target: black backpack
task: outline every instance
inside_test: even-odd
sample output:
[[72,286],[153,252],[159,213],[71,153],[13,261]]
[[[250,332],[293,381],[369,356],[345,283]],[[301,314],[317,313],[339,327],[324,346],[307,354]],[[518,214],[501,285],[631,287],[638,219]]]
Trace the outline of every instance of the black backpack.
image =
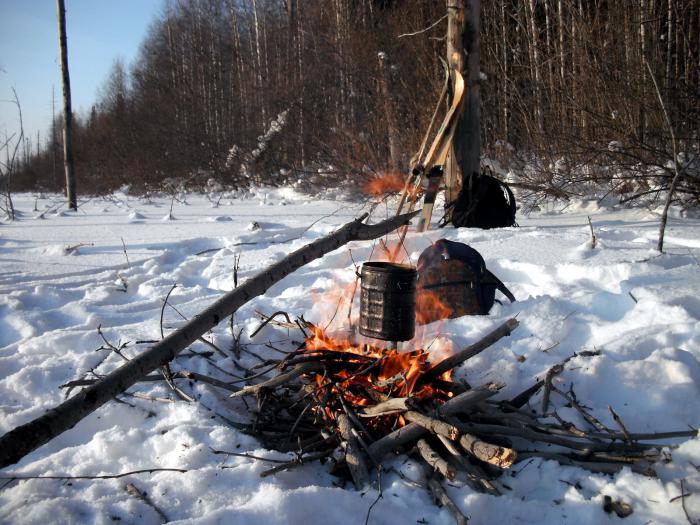
[[437,241],[421,253],[417,265],[418,276],[417,280],[416,315],[418,324],[426,324],[441,319],[459,317],[465,315],[487,315],[494,303],[496,290],[500,291],[513,303],[516,298],[499,279],[485,267],[485,261],[478,251],[465,244],[442,239]]
[[475,227],[485,229],[504,227],[517,226],[515,219],[516,209],[516,203],[514,195],[508,185],[496,178],[485,174],[472,174],[465,182],[456,200],[446,206],[446,210],[449,221],[456,227]]

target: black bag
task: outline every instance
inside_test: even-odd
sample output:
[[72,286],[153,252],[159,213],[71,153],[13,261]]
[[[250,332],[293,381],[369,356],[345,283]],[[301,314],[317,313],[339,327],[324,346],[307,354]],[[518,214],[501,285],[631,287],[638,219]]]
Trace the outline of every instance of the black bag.
[[416,315],[418,324],[426,324],[440,319],[453,318],[465,315],[487,315],[494,303],[496,290],[500,291],[513,303],[516,298],[501,281],[485,267],[485,261],[478,251],[465,244],[442,239],[437,241],[421,253],[417,265],[418,276],[417,280]]
[[496,178],[485,174],[473,174],[465,182],[456,200],[447,206],[448,219],[456,227],[475,227],[485,229],[504,227],[517,226],[515,219],[516,209],[516,203],[514,195],[508,185]]

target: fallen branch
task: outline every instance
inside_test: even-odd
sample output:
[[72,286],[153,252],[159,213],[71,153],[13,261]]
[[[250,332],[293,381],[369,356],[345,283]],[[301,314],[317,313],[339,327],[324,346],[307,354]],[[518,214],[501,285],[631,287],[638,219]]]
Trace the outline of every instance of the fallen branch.
[[223,296],[179,329],[173,332],[149,349],[99,381],[32,421],[9,431],[0,438],[0,468],[16,463],[26,455],[72,427],[89,414],[134,384],[143,376],[171,361],[175,356],[254,297],[261,295],[271,286],[304,265],[354,240],[370,240],[382,236],[411,220],[419,211],[388,219],[375,225],[362,224],[365,215],[334,232],[295,251]]
[[464,516],[456,505],[447,494],[441,485],[439,480],[432,476],[428,481],[428,485],[435,500],[448,509],[454,518],[457,525],[468,525],[468,518]]
[[425,439],[420,438],[417,443],[417,448],[421,458],[437,472],[450,481],[454,481],[457,474],[456,469],[451,465],[434,450]]
[[477,342],[463,349],[440,362],[430,369],[426,374],[426,379],[439,376],[481,352],[495,343],[502,338],[511,334],[517,327],[519,323],[516,319],[511,318]]

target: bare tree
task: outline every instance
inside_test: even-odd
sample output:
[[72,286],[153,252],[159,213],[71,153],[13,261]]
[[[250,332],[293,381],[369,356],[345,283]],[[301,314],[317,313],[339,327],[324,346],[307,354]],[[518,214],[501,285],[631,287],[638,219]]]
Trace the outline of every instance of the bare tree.
[[75,171],[73,155],[71,93],[68,60],[65,9],[64,0],[57,0],[57,10],[59,37],[60,56],[63,90],[63,111],[64,115],[63,122],[64,162],[66,180],[66,194],[69,209],[77,210],[76,183]]
[[13,102],[17,109],[20,128],[19,135],[6,136],[4,141],[0,145],[0,155],[4,149],[5,156],[5,160],[0,162],[0,176],[2,197],[4,201],[0,206],[0,211],[4,212],[9,220],[15,220],[15,211],[12,199],[11,192],[12,177],[17,168],[17,157],[20,145],[24,144],[24,133],[22,111],[20,101],[14,88],[12,88],[13,96]]

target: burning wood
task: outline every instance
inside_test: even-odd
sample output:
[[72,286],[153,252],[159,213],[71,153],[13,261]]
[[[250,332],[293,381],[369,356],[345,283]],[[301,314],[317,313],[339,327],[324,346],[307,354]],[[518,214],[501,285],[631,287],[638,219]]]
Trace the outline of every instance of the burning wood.
[[[626,432],[583,432],[569,423],[553,424],[543,416],[519,408],[540,389],[531,388],[511,401],[489,401],[504,385],[487,384],[470,390],[450,378],[454,368],[511,333],[519,324],[511,318],[475,343],[435,364],[430,362],[428,352],[420,349],[402,353],[393,348],[387,349],[335,339],[310,322],[303,325],[308,334],[302,347],[277,363],[278,375],[237,392],[231,396],[256,396],[259,403],[251,429],[268,447],[283,450],[297,450],[299,457],[318,457],[319,449],[327,451],[321,457],[333,458],[337,473],[344,473],[359,490],[368,485],[371,464],[379,469],[385,456],[393,452],[405,452],[413,455],[435,474],[451,481],[462,480],[481,492],[498,493],[490,481],[522,459],[541,457],[599,472],[615,472],[627,465],[635,471],[652,474],[651,463],[658,458],[661,445],[638,442],[639,436]],[[653,439],[669,437],[668,433],[643,437]],[[691,431],[672,435],[696,435]]]

